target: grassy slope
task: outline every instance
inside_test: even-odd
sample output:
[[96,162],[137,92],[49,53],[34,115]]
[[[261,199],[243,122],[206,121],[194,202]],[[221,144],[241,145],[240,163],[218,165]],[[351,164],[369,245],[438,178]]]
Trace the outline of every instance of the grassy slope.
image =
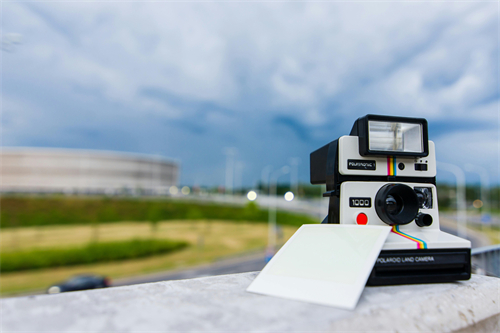
[[2,252],[0,273],[23,271],[29,270],[92,264],[103,262],[110,262],[122,260],[142,258],[176,251],[188,246],[188,242],[165,239],[139,239],[135,238],[130,240],[107,242],[91,242],[83,246],[61,247],[57,247],[42,249],[35,249],[19,251]]
[[[266,247],[268,230],[266,224],[241,222],[234,223],[229,221],[196,221],[184,220],[178,221],[160,222],[154,236],[159,239],[166,238],[186,241],[193,245],[173,253],[146,258],[117,262],[50,269],[42,269],[28,272],[6,273],[1,275],[0,293],[4,296],[34,290],[46,289],[50,284],[66,279],[74,274],[89,273],[103,274],[114,278],[138,275],[172,269],[183,268],[198,264],[212,262],[219,258],[262,250]],[[51,248],[56,244],[61,247],[81,245],[88,243],[93,236],[95,229],[90,225],[71,225],[67,226],[49,226],[3,229],[1,235],[1,252],[34,248]],[[103,224],[98,227],[98,241],[115,241],[136,238],[150,238],[152,233],[150,225],[139,222],[119,222],[110,224]],[[298,227],[284,226],[281,244],[288,239]]]

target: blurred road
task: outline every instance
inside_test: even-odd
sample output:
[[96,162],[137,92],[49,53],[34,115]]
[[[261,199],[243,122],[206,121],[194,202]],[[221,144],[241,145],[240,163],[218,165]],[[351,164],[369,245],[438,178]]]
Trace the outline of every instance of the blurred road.
[[[477,248],[486,246],[491,245],[490,240],[487,236],[477,231],[467,228],[467,235],[464,237],[470,241],[471,241],[471,248]],[[457,227],[457,221],[453,218],[441,216],[440,213],[440,227],[441,231],[447,232],[447,233],[458,236]]]
[[129,278],[120,279],[114,280],[112,286],[120,286],[154,282],[172,280],[188,279],[206,276],[221,275],[247,272],[260,271],[266,265],[264,252],[252,255],[224,260],[214,263],[183,270],[171,271]]
[[[120,279],[114,281],[112,286],[120,286],[154,282],[172,280],[188,279],[207,276],[230,274],[257,271],[262,270],[266,263],[264,252],[251,255],[228,259],[213,263],[182,270],[170,271],[158,273],[136,277]],[[487,238],[477,232],[469,230],[466,238],[470,240],[472,244],[472,248],[475,248],[489,245]],[[457,233],[453,221],[446,219],[441,225],[442,231],[456,235]]]
[[[207,276],[259,271],[265,266],[264,253],[261,253],[252,255],[224,260],[214,263],[183,270],[172,271],[131,278],[121,279],[115,281],[112,286],[118,286],[161,281],[185,279]],[[327,200],[303,201],[295,200],[292,202],[287,202],[283,200],[278,200],[278,206],[280,209],[299,212],[318,218],[318,221],[322,219],[323,215],[327,210]],[[468,229],[466,237],[472,244],[472,248],[475,248],[490,245],[488,238],[476,231]],[[441,230],[450,234],[457,235],[456,222],[451,216],[447,216],[440,219]],[[260,205],[265,207],[270,205],[273,199],[268,197],[261,198]]]
[[[259,271],[265,266],[264,253],[260,253],[247,256],[224,260],[214,263],[183,270],[171,271],[142,276],[116,280],[112,286],[118,286],[161,281],[185,279],[207,276]],[[262,207],[269,207],[276,199],[276,204],[279,209],[297,212],[309,215],[321,221],[328,211],[328,200],[294,200],[290,202],[285,201],[282,197],[274,198],[264,195],[260,195],[257,203]],[[488,238],[478,232],[469,229],[466,238],[470,240],[473,248],[490,245]],[[455,219],[451,216],[447,216],[440,219],[440,223],[442,231],[455,235],[457,234]],[[220,196],[218,197],[208,197],[204,200],[211,201],[242,204],[248,202],[246,197],[230,197]]]

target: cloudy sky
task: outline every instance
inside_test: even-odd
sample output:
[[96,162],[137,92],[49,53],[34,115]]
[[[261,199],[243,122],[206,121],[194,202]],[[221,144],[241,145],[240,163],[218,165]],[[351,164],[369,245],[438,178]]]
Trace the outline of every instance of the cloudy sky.
[[[251,184],[261,177],[261,171],[267,164],[278,168],[290,162],[290,158],[300,158],[299,173],[301,181],[308,181],[310,152],[342,135],[348,134],[355,119],[369,113],[425,117],[429,121],[430,139],[436,142],[438,161],[461,165],[471,163],[486,168],[492,181],[499,183],[499,13],[497,3],[419,2],[186,2],[4,2],[2,6],[2,145],[9,146],[60,147],[111,150],[155,154],[181,159],[183,184],[215,185],[224,183],[225,147],[236,147],[244,184]],[[437,179],[454,180],[448,173],[440,171]],[[467,173],[467,181],[477,182],[477,174]]]

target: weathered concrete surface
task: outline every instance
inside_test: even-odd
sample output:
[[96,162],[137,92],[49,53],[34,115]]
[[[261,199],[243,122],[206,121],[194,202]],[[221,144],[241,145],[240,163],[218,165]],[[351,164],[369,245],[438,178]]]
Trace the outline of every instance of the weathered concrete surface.
[[2,313],[0,328],[2,332],[29,331],[64,332],[102,332],[167,331],[378,331],[399,332],[410,331],[459,332],[500,331],[500,279],[474,275],[470,281],[444,284],[380,287],[369,287],[365,289],[355,311],[351,311],[248,293],[244,291],[258,273],[257,272],[185,280],[170,281],[55,295],[42,295],[1,300]]

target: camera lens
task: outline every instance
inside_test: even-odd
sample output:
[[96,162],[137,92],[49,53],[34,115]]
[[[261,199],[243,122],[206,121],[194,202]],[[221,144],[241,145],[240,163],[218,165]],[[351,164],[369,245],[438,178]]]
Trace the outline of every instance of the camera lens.
[[386,184],[378,191],[375,200],[375,207],[377,214],[382,221],[390,225],[400,225],[407,224],[414,220],[418,213],[419,205],[419,198],[412,188],[403,184]]
[[387,212],[390,214],[396,214],[400,211],[402,207],[392,195],[388,195],[385,201]]

